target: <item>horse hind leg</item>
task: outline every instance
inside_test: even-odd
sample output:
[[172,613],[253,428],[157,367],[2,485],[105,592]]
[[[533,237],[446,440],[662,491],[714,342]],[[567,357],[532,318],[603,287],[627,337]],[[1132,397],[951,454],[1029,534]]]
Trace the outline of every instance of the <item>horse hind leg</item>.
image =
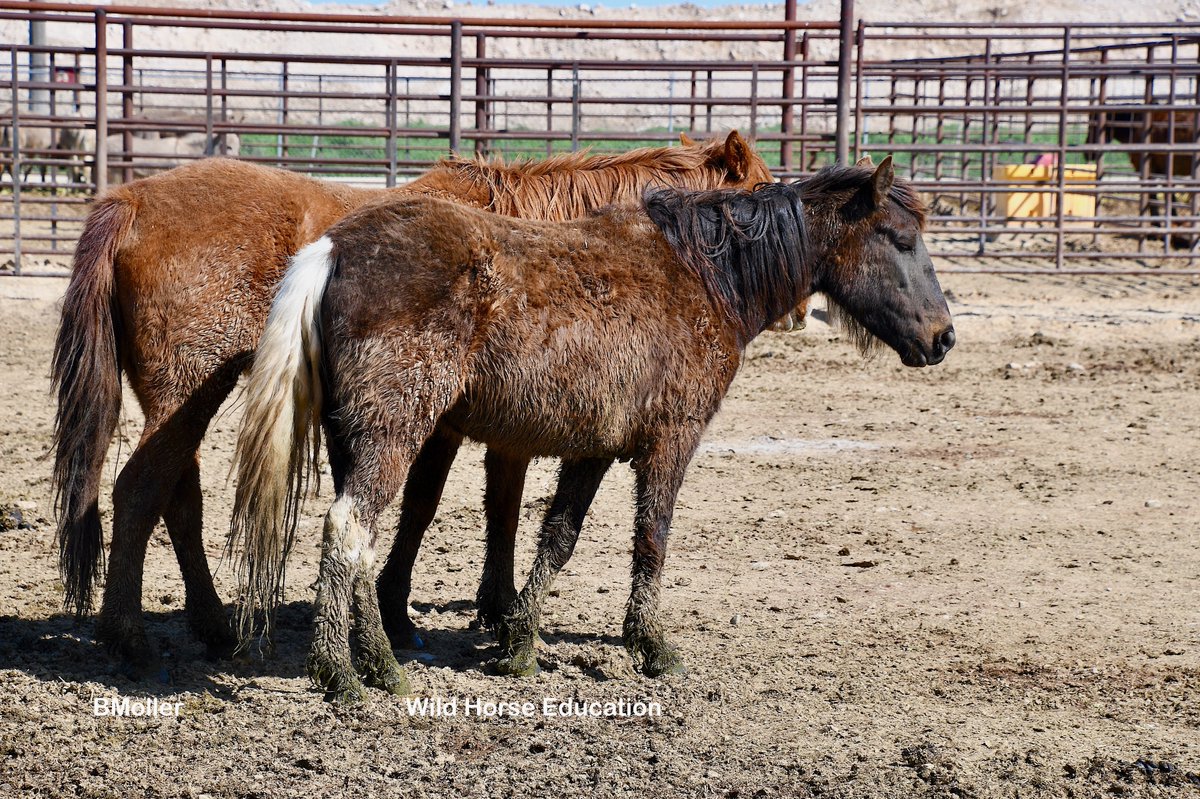
[[369,536],[358,521],[353,500],[349,495],[341,494],[326,515],[323,532],[322,551],[316,595],[314,636],[306,667],[309,676],[319,688],[325,691],[327,699],[344,704],[357,704],[365,699],[365,693],[352,664],[349,645],[351,608],[356,572],[360,567],[359,559],[370,544]]
[[358,647],[357,668],[367,686],[379,688],[399,697],[410,693],[409,683],[403,670],[395,658],[390,641],[383,628],[375,585],[372,581],[372,568],[368,565],[355,576],[354,591],[355,610],[354,626]]
[[209,657],[225,657],[231,654],[236,644],[236,638],[222,603],[215,589],[202,542],[203,516],[203,502],[200,481],[199,452],[194,452],[178,481],[163,514],[164,519],[180,568],[185,588],[185,610],[190,628],[199,640],[207,646]]
[[[197,449],[213,409],[183,405],[168,414],[153,410],[148,412],[146,426],[136,447],[118,476],[113,491],[113,520],[108,573],[100,612],[96,624],[96,637],[126,662],[139,667],[151,665],[157,658],[145,633],[141,602],[147,544],[154,527],[167,510],[174,492],[188,469],[195,467]],[[174,517],[194,509],[190,507],[172,508]],[[211,576],[204,579],[211,590]],[[200,525],[197,508],[195,524]],[[195,547],[199,545],[197,527]]]
[[541,610],[554,578],[571,557],[586,513],[610,464],[611,459],[587,459],[563,462],[555,495],[542,527],[536,556],[527,582],[498,628],[502,656],[496,663],[497,672],[517,676],[531,676],[539,671],[534,649],[538,632]]
[[356,704],[366,696],[350,650],[351,626],[359,644],[358,666],[367,684],[394,693],[408,693],[408,684],[384,630],[374,584],[375,530],[378,516],[398,492],[414,460],[418,447],[432,433],[435,421],[450,403],[449,391],[440,403],[429,395],[413,397],[403,410],[404,418],[381,425],[385,412],[379,407],[367,407],[374,398],[386,406],[389,397],[405,396],[400,375],[396,385],[379,387],[376,397],[360,397],[354,408],[331,409],[326,419],[361,418],[363,431],[348,439],[334,428],[326,440],[330,462],[339,493],[325,520],[321,562],[317,586],[316,613],[313,642],[306,666],[309,675],[329,700],[342,704]]

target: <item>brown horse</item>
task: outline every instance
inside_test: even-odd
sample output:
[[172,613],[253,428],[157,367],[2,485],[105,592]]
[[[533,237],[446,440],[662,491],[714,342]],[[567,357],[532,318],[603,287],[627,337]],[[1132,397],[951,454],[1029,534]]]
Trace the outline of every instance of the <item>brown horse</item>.
[[[1193,215],[1195,185],[1176,186],[1171,192],[1167,190],[1167,175],[1191,184],[1197,175],[1196,160],[1200,146],[1200,128],[1196,123],[1196,111],[1174,111],[1169,108],[1152,109],[1115,106],[1094,114],[1090,120],[1086,140],[1088,145],[1102,145],[1111,141],[1129,145],[1170,145],[1171,152],[1130,150],[1126,153],[1135,171],[1153,185],[1155,190],[1145,195],[1141,205],[1141,214],[1150,217],[1153,224],[1162,224],[1167,216]],[[1196,243],[1195,222],[1174,222],[1173,227],[1189,229],[1170,235],[1172,246],[1188,249]],[[1088,154],[1097,159],[1104,154],[1100,148]]]
[[553,579],[573,550],[583,518],[604,474],[615,459],[631,459],[637,477],[633,585],[624,627],[625,644],[647,675],[681,668],[658,620],[659,581],[675,497],[697,445],[736,373],[746,344],[812,292],[824,292],[847,316],[860,344],[884,341],[911,367],[939,363],[955,342],[950,315],[920,235],[925,211],[909,185],[895,181],[890,157],[877,169],[831,166],[802,183],[700,193],[666,189],[648,192],[643,210],[609,209],[583,221],[554,224],[512,220],[430,199],[383,200],[350,215],[295,257],[275,301],[247,387],[246,409],[237,450],[238,483],[230,546],[240,545],[241,631],[247,641],[281,601],[283,573],[319,419],[325,434],[337,497],[326,518],[317,597],[316,629],[307,671],[332,700],[356,701],[364,691],[350,659],[351,605],[362,673],[369,684],[402,694],[408,685],[383,632],[372,584],[376,519],[398,490],[424,440],[440,425],[522,460],[541,455],[562,458],[557,492],[547,513],[529,580],[501,623],[502,672],[524,674],[537,670],[534,649],[540,611]]
[[[160,517],[164,519],[185,581],[187,618],[197,636],[218,651],[233,644],[232,632],[212,581],[203,547],[198,448],[209,423],[249,363],[288,258],[348,212],[380,197],[430,195],[507,214],[550,220],[578,217],[607,203],[636,201],[645,185],[659,183],[697,188],[748,186],[772,179],[764,163],[735,131],[726,138],[691,147],[649,148],[614,156],[562,155],[542,162],[511,165],[449,159],[413,183],[396,190],[363,190],[317,181],[287,172],[226,159],[205,160],[113,189],[94,204],[78,246],[54,355],[53,378],[58,390],[54,470],[65,603],[79,615],[87,611],[100,574],[103,541],[97,502],[101,470],[119,414],[123,370],[147,418],[142,436],[116,481],[109,575],[96,636],[132,663],[152,661],[141,612],[143,563],[149,535]],[[411,629],[407,616],[408,574],[424,529],[429,524],[460,439],[450,433],[429,445],[418,461],[398,536],[396,563],[383,586],[401,636]],[[481,592],[492,611],[501,605],[494,592],[513,594],[511,556],[522,486],[515,477],[511,484],[488,483],[489,562]],[[489,471],[517,475],[520,465],[489,457]]]

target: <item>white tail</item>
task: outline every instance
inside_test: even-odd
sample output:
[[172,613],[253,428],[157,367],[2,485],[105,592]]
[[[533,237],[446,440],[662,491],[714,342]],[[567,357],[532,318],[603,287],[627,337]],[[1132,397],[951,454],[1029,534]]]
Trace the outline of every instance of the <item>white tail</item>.
[[269,637],[274,614],[283,597],[286,561],[291,547],[310,468],[319,446],[321,394],[319,308],[333,266],[332,241],[324,236],[294,255],[273,303],[245,390],[245,408],[234,461],[237,484],[228,550],[241,546],[238,574],[241,603],[237,617],[242,647],[249,643],[261,621],[263,637]]

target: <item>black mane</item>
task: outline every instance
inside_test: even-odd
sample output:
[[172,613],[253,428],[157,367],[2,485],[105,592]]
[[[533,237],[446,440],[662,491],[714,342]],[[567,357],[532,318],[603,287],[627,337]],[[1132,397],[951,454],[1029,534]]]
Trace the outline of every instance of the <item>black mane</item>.
[[811,281],[808,233],[801,196],[801,183],[791,184],[762,184],[754,190],[725,190],[691,192],[668,188],[653,188],[644,193],[643,206],[680,259],[700,280],[709,294],[735,325],[745,342],[792,309]]
[[[675,188],[648,188],[643,197],[643,207],[683,263],[699,278],[708,293],[738,329],[745,342],[790,310],[812,283],[814,265],[804,205],[827,205],[832,202],[855,216],[855,203],[861,203],[862,217],[875,211],[871,167],[834,165],[822,169],[808,178],[789,184],[762,184],[751,191],[738,189],[692,192]],[[927,208],[910,184],[896,179],[889,193],[889,199],[915,216],[920,229],[925,227]]]
[[[791,185],[799,187],[802,201],[809,203],[819,200],[829,200],[832,196],[857,194],[862,196],[865,203],[871,202],[872,177],[875,171],[871,168],[855,165],[851,166],[834,165],[823,168],[811,176]],[[917,218],[920,229],[924,230],[927,213],[927,208],[909,182],[896,179],[889,193],[889,199],[912,214]]]

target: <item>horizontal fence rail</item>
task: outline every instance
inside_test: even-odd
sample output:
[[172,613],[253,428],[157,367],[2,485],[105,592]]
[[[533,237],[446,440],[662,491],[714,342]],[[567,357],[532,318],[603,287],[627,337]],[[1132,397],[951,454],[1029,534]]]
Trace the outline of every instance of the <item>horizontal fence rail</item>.
[[[0,269],[18,273],[43,264],[61,269],[81,230],[87,203],[98,191],[199,158],[224,154],[339,181],[391,186],[407,181],[447,154],[531,158],[586,148],[605,153],[737,129],[752,138],[778,178],[794,178],[836,161],[840,107],[847,109],[842,127],[853,157],[890,155],[930,201],[929,248],[961,269],[1042,269],[1049,259],[1059,271],[1191,269],[1200,240],[1197,152],[1200,148],[1200,25],[857,24],[847,56],[839,60],[839,22],[454,19],[165,9],[0,1],[0,57]],[[30,44],[29,25],[42,25],[45,38]],[[230,44],[236,34],[254,45]]]

